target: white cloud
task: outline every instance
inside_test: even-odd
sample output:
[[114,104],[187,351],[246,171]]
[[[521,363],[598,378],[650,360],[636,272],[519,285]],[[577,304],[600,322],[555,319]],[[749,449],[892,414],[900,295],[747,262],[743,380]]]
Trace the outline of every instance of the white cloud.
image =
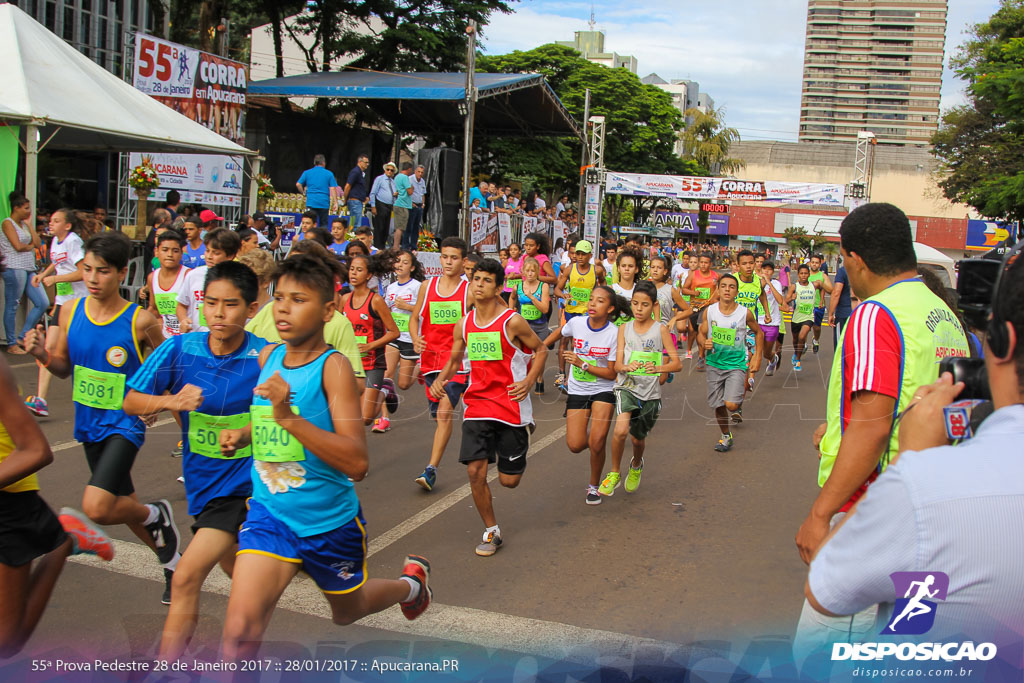
[[[719,107],[725,107],[727,124],[739,128],[744,138],[797,139],[807,3],[800,0],[730,0],[714,3],[673,0],[652,0],[630,5],[605,0],[595,3],[597,28],[606,32],[605,50],[637,57],[639,76],[654,72],[666,79],[686,78],[698,81]],[[513,4],[514,14],[492,16],[492,22],[484,31],[483,47],[489,55],[524,50],[558,40],[572,40],[574,31],[587,30],[592,5],[588,2],[531,0]],[[947,36],[947,58],[962,41],[964,26],[984,20],[998,8],[998,0],[950,0]],[[962,101],[963,85],[948,69],[943,79],[943,108]]]

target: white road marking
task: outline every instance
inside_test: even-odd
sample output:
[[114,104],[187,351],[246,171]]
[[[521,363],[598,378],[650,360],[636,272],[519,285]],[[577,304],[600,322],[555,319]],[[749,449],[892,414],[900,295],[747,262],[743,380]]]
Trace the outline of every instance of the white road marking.
[[[654,648],[666,655],[679,649],[680,644],[618,633],[464,607],[433,603],[425,614],[415,621],[407,621],[399,610],[392,608],[357,621],[360,626],[411,636],[434,638],[592,665],[596,661],[611,665],[618,660],[632,663],[641,648],[647,656]],[[115,558],[109,563],[87,555],[73,556],[68,561],[128,576],[163,583],[161,567],[150,549],[139,543],[114,540]],[[330,620],[331,612],[327,602],[309,577],[301,573],[291,583],[278,603],[280,609]],[[230,580],[216,568],[203,585],[204,592],[226,596],[230,594]]]
[[[76,440],[72,440],[70,441],[62,442],[51,445],[51,451],[56,452],[65,450],[76,447],[82,444]],[[176,421],[172,418],[165,418],[167,419],[160,420],[153,424],[150,428],[162,426]]]
[[[372,538],[368,545],[367,558],[374,555],[471,495],[471,486],[467,483],[447,495],[396,526],[381,534]],[[567,428],[563,425],[532,444],[526,457],[529,458],[564,436]],[[499,474],[496,468],[491,468],[486,481],[491,482],[498,478]]]

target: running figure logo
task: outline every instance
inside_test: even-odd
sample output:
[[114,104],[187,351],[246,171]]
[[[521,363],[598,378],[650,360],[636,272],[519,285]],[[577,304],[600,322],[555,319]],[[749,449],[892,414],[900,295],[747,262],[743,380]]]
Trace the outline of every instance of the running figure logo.
[[930,630],[934,623],[937,604],[932,600],[946,600],[950,580],[947,574],[935,571],[930,572],[897,572],[890,575],[897,592],[904,596],[895,600],[892,619],[881,633],[886,634],[915,635],[923,634]]

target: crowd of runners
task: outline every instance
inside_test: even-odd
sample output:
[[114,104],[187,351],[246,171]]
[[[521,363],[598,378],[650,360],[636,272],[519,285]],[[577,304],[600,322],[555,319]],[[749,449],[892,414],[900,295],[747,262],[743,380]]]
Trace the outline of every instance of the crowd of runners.
[[[0,646],[16,652],[32,633],[67,555],[89,552],[110,560],[115,548],[100,526],[124,524],[153,551],[167,578],[163,599],[170,606],[158,655],[168,661],[182,656],[197,624],[202,581],[218,564],[233,579],[223,636],[223,655],[230,660],[253,655],[279,598],[301,567],[323,592],[336,623],[346,624],[399,603],[406,618],[415,619],[431,605],[430,562],[410,553],[398,580],[368,579],[365,573],[366,531],[356,485],[368,473],[369,449],[385,448],[391,418],[422,384],[434,431],[429,460],[409,484],[431,492],[445,456],[464,464],[484,531],[474,553],[493,556],[504,544],[488,481],[489,465],[496,465],[501,486],[515,488],[524,476],[534,424],[532,396],[545,393],[543,374],[549,353],[559,368],[553,389],[565,394],[566,447],[590,454],[585,504],[596,505],[619,490],[638,492],[644,468],[645,440],[658,423],[663,392],[686,360],[706,376],[706,399],[722,432],[713,449],[728,452],[758,373],[773,376],[783,357],[785,333],[793,334],[793,366],[799,372],[805,351],[817,353],[831,281],[817,256],[795,270],[749,251],[738,251],[733,268],[714,270],[712,252],[652,251],[634,243],[614,244],[596,257],[589,241],[570,241],[567,264],[552,264],[548,236],[534,232],[496,257],[470,253],[464,240],[450,236],[440,243],[441,275],[427,279],[415,253],[401,249],[375,251],[357,238],[345,242],[312,225],[280,262],[235,230],[214,227],[197,240],[173,229],[160,230],[144,307],[121,296],[133,244],[119,232],[99,232],[82,241],[62,212],[54,212],[53,266],[42,275],[57,285],[56,303],[47,323],[27,332],[22,347],[39,362],[38,394],[20,398],[9,369],[2,368],[0,484],[4,516],[16,516],[23,531],[0,558],[7,611]],[[67,507],[56,516],[39,496],[35,472],[50,460],[49,447],[24,405],[36,411],[51,377],[72,378],[75,438],[82,443],[91,473],[79,511]],[[182,474],[193,536],[186,546],[167,500],[143,503],[130,474],[149,427],[163,411],[171,414],[181,429]],[[446,453],[460,411],[462,436],[458,455]]]

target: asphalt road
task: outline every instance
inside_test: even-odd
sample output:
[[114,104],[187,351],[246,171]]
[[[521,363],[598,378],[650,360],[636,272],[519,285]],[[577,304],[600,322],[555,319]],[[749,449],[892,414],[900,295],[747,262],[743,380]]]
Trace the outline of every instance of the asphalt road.
[[[705,375],[693,371],[695,361],[684,361],[684,371],[665,387],[662,416],[648,441],[644,476],[638,493],[626,494],[622,488],[597,507],[584,504],[589,454],[570,454],[564,443],[563,398],[551,388],[554,359],[549,357],[547,396],[534,397],[537,427],[524,480],[517,490],[491,485],[505,544],[493,558],[479,558],[473,552],[483,528],[472,504],[463,467],[456,462],[460,433],[457,425],[434,491],[427,494],[412,481],[425,465],[433,432],[420,385],[407,391],[388,435],[369,434],[371,473],[357,488],[369,526],[369,576],[397,576],[406,552],[422,553],[431,560],[435,605],[416,622],[406,622],[396,608],[343,629],[328,621],[325,602],[308,581],[299,580],[284,598],[269,627],[264,655],[301,658],[391,654],[399,661],[452,655],[463,662],[461,671],[521,673],[548,661],[636,662],[710,649],[740,652],[753,640],[783,642],[795,630],[806,572],[792,540],[816,492],[816,457],[809,438],[825,415],[825,388],[832,355],[831,331],[826,328],[820,355],[806,355],[803,373],[793,373],[788,346],[774,378],[761,374],[730,453],[714,452],[718,431],[706,402]],[[107,529],[120,542],[113,563],[69,561],[37,631],[24,653],[0,670],[4,679],[28,671],[34,657],[143,658],[154,653],[164,616],[162,575],[155,560],[124,526]],[[69,381],[53,381],[50,418],[38,420],[55,448],[55,462],[40,473],[42,494],[52,507],[79,506],[88,471],[80,446],[74,443]],[[150,429],[132,475],[142,500],[170,499],[180,528],[189,537],[183,486],[176,481],[182,461],[168,456],[179,437],[172,422]],[[202,620],[189,654],[215,660],[229,583],[219,574],[207,581]],[[21,357],[9,357],[24,395],[35,392],[35,367]]]

